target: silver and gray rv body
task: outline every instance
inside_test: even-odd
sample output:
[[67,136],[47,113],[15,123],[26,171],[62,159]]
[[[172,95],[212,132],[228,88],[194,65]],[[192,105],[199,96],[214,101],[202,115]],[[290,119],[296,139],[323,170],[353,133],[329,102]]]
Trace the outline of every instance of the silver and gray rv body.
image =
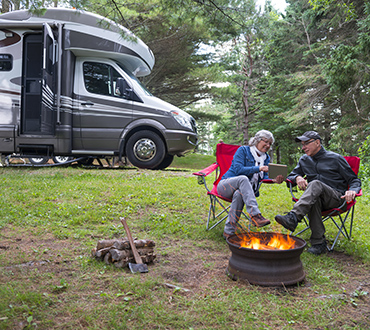
[[7,155],[13,153],[29,156],[50,156],[61,155],[78,157],[87,156],[126,156],[136,166],[144,168],[166,168],[171,162],[174,155],[180,156],[194,149],[197,143],[196,123],[189,114],[153,96],[142,86],[137,77],[149,75],[154,65],[154,57],[150,49],[127,29],[95,14],[67,9],[48,9],[42,17],[33,16],[26,11],[15,11],[0,15],[0,153]]

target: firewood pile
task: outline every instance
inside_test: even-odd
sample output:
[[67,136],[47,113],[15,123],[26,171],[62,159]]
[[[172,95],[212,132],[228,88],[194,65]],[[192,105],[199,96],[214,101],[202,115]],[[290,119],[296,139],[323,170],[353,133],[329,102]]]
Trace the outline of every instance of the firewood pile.
[[[113,239],[111,240],[102,240],[98,241],[97,246],[92,251],[92,256],[98,260],[103,261],[107,264],[112,264],[118,268],[122,268],[126,267],[130,263],[135,263],[134,256],[128,239]],[[134,240],[134,243],[138,252],[142,259],[142,262],[146,264],[153,262],[156,257],[154,250],[155,242],[151,240],[143,240]]]

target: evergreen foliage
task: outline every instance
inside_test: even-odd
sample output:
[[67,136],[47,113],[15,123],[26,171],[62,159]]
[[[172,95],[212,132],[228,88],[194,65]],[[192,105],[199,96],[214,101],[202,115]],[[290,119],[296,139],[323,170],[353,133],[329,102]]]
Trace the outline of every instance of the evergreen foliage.
[[273,152],[274,161],[294,164],[301,153],[293,141],[295,136],[306,130],[315,130],[320,133],[327,148],[345,155],[357,155],[359,148],[362,155],[366,156],[370,126],[370,61],[368,56],[370,48],[370,3],[359,0],[286,0],[288,5],[285,13],[276,12],[269,0],[261,11],[254,0],[137,0],[65,1],[31,2],[2,0],[2,12],[22,8],[39,10],[46,6],[62,4],[89,10],[112,19],[128,28],[150,46],[156,56],[156,64],[151,75],[143,79],[144,84],[157,96],[190,112],[198,122],[201,143],[199,150],[208,152],[220,138],[227,143],[245,143],[259,129],[269,129],[274,133],[276,140]]

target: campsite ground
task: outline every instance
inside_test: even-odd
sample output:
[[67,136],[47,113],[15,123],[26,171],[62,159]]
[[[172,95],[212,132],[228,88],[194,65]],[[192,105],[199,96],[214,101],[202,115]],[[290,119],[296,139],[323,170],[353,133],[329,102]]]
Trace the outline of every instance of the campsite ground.
[[[369,243],[361,240],[369,234],[368,221],[370,213],[364,205],[357,208],[359,218],[351,241],[341,240],[333,253],[316,256],[303,252],[301,258],[306,275],[305,281],[301,285],[286,287],[266,287],[251,285],[244,281],[233,281],[225,273],[230,254],[227,244],[221,235],[222,227],[206,232],[205,227],[208,200],[203,188],[197,185],[191,171],[172,169],[160,172],[131,169],[126,171],[106,170],[90,170],[74,168],[32,169],[16,169],[2,168],[1,173],[2,195],[0,245],[0,329],[258,329],[370,329],[370,278]],[[156,259],[149,267],[149,273],[133,274],[127,268],[118,268],[93,259],[89,254],[100,239],[124,237],[124,230],[118,219],[124,215],[135,237],[153,239],[156,243]],[[284,210],[291,204],[285,188],[274,185],[264,188],[260,203],[268,217]],[[281,231],[274,221],[267,231]]]

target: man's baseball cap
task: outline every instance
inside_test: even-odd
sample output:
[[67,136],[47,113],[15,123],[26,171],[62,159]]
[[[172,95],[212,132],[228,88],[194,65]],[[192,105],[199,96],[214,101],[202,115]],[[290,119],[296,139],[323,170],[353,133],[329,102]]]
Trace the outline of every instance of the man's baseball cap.
[[303,135],[295,138],[295,140],[296,142],[307,141],[311,139],[319,139],[321,142],[321,138],[320,136],[317,132],[313,131],[306,131]]

